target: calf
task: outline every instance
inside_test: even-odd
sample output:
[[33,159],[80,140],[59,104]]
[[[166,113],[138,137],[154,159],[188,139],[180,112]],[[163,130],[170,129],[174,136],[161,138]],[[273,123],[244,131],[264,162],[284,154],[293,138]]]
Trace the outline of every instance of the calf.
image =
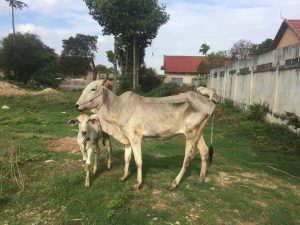
[[106,145],[108,152],[108,157],[107,168],[110,169],[111,167],[111,143],[110,136],[104,132],[103,132],[99,121],[96,114],[90,116],[83,114],[75,118],[68,121],[68,125],[71,126],[79,125],[79,130],[77,138],[77,143],[79,144],[82,154],[85,169],[86,173],[85,186],[88,188],[90,185],[90,178],[91,164],[93,152],[95,154],[94,167],[92,172],[94,175],[97,171],[98,163],[99,150],[100,150],[98,141],[102,138],[103,145]]

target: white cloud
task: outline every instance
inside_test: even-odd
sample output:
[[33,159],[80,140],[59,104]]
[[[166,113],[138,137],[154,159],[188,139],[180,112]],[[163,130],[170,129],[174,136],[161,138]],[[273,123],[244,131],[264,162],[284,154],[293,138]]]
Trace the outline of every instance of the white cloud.
[[[280,15],[287,18],[292,18],[299,19],[299,12],[300,4],[299,0],[285,0],[283,4],[282,1],[266,0],[214,0],[210,1],[196,0],[160,0],[166,4],[168,13],[170,14],[170,21],[166,24],[162,26],[153,42],[152,46],[147,49],[145,60],[147,65],[156,67],[159,72],[163,61],[163,55],[199,55],[198,50],[202,42],[208,43],[213,51],[229,49],[237,40],[244,39],[259,43],[267,38],[273,38],[278,30],[282,20]],[[16,17],[17,31],[29,31],[38,34],[46,44],[55,49],[58,54],[61,50],[62,40],[79,33],[99,36],[98,43],[99,53],[97,53],[96,62],[109,65],[106,59],[106,51],[113,48],[113,37],[101,36],[101,27],[92,18],[88,13],[88,9],[83,0],[23,0],[28,4],[29,8],[16,12]],[[0,5],[0,38],[2,38],[11,32],[10,9],[6,1],[1,0]]]

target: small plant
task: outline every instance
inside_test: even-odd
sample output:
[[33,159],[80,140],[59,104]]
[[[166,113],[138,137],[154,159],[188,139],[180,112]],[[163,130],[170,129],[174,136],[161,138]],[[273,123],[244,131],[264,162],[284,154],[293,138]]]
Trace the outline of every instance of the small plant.
[[292,126],[295,128],[293,129],[297,129],[300,128],[300,118],[295,115],[295,113],[286,112],[286,115],[288,122],[287,124]]
[[107,208],[108,208],[108,212],[107,212],[106,216],[108,219],[112,219],[115,214],[116,214],[118,210],[126,210],[128,206],[128,199],[130,199],[130,193],[128,188],[125,188],[115,194],[112,200],[108,203]]
[[248,119],[260,122],[263,122],[264,120],[265,115],[269,112],[269,105],[266,103],[261,104],[255,103],[253,105],[249,105],[248,110],[246,113],[246,116]]
[[14,184],[22,191],[25,189],[25,179],[23,174],[19,168],[18,164],[20,160],[19,158],[20,154],[20,148],[17,147],[13,142],[14,141],[10,141],[9,146],[7,149],[6,154],[3,154],[2,156],[0,172],[0,190],[2,193],[2,187],[5,181],[11,182]]

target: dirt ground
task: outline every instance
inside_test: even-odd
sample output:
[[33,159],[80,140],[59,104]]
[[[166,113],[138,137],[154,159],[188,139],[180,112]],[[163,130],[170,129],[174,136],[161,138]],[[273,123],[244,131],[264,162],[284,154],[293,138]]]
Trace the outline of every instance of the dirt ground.
[[0,82],[0,95],[7,95],[5,96],[14,95],[36,95],[54,93],[60,93],[60,92],[56,90],[51,88],[47,88],[40,91],[33,91],[24,89],[17,86],[9,83],[7,82]]

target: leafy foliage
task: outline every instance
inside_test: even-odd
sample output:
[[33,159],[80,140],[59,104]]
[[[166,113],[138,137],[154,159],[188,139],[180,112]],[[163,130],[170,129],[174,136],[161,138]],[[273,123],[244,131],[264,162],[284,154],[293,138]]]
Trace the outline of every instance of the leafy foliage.
[[162,82],[162,80],[156,73],[152,68],[148,68],[144,67],[140,69],[140,80],[141,88],[144,92],[148,92],[155,88],[157,88]]
[[249,105],[247,113],[247,117],[248,119],[260,122],[264,122],[264,118],[265,116],[269,111],[269,105],[266,103],[261,104],[255,103],[251,105]]
[[234,44],[231,48],[229,52],[230,52],[231,58],[236,59],[242,60],[247,59],[251,57],[256,55],[256,53],[257,45],[251,42],[252,41],[247,41],[242,39],[235,43]]
[[208,50],[209,52],[210,46],[208,45],[209,44],[203,43],[200,48],[199,51],[201,53],[204,55],[207,55]]
[[91,60],[94,58],[94,54],[97,50],[96,43],[97,45],[97,36],[93,36],[80,34],[76,34],[76,36],[68,38],[63,40],[63,50],[59,61],[60,69],[62,72],[68,75],[77,76],[84,75],[90,67]]
[[115,35],[115,44],[113,64],[117,65],[116,60],[124,62],[121,66],[123,66],[122,70],[135,76],[133,80],[136,81],[137,79],[135,71],[141,65],[143,61],[145,48],[151,44],[152,40],[156,37],[159,27],[168,21],[169,17],[165,10],[165,6],[160,6],[157,0],[85,0],[91,14],[95,20],[99,23],[103,30],[102,31],[104,35]]
[[0,50],[0,66],[4,72],[6,78],[21,82],[26,83],[33,80],[38,83],[44,85],[55,86],[53,80],[56,76],[57,64],[56,66],[57,57],[53,49],[51,49],[43,43],[37,35],[29,33],[21,34],[23,33],[16,33],[15,40],[12,34],[10,34],[1,41],[2,47]]
[[213,52],[207,55],[208,56],[207,60],[202,60],[198,67],[198,73],[202,74],[206,74],[210,72],[208,71],[214,68],[220,67],[224,65],[225,61],[230,59],[226,51],[219,51],[217,52]]
[[273,40],[269,38],[266,39],[266,40],[261,43],[257,45],[257,49],[256,51],[257,55],[263,54],[271,50],[271,45],[272,47]]

